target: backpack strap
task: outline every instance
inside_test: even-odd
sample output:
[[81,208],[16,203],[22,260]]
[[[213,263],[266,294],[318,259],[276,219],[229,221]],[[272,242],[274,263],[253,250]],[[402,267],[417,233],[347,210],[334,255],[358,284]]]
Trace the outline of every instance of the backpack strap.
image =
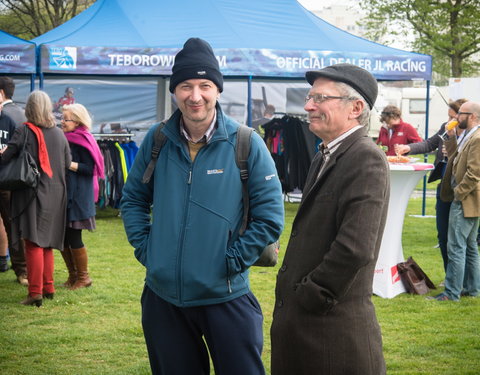
[[248,223],[249,208],[248,179],[249,176],[248,171],[248,159],[250,151],[252,128],[242,125],[238,127],[235,151],[235,157],[236,163],[240,171],[240,176],[242,184],[243,215],[242,224],[238,234],[242,235],[245,231]]
[[166,123],[162,122],[155,128],[154,137],[154,144],[152,148],[151,155],[151,159],[145,170],[142,180],[142,183],[147,184],[150,180],[154,170],[161,149],[165,143],[167,138],[162,131]]

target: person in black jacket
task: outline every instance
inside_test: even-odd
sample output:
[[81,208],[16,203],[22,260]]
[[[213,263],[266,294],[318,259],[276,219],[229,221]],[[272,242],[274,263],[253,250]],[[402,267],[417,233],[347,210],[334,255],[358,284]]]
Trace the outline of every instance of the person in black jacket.
[[91,126],[91,117],[83,105],[77,103],[63,106],[62,128],[71,148],[72,159],[67,176],[67,226],[65,236],[65,245],[62,254],[69,273],[69,278],[63,285],[72,290],[93,285],[89,276],[87,251],[82,240],[82,229],[95,230],[95,203],[98,198],[98,178],[104,178],[104,163],[102,155],[96,142],[89,130]]
[[[0,214],[4,225],[6,236],[2,236],[2,240],[6,238],[8,241],[8,248],[12,269],[15,273],[17,281],[22,285],[27,286],[28,282],[25,253],[25,249],[23,240],[13,241],[10,209],[11,203],[11,192],[6,190],[0,190]],[[6,115],[11,119],[16,127],[20,127],[27,121],[24,110],[21,106],[16,104],[12,99],[15,91],[15,84],[13,79],[7,76],[0,76],[0,100],[2,103],[1,113],[2,111],[2,118]],[[3,124],[2,127],[2,144],[6,144],[5,139],[12,137],[13,131],[8,130],[11,125],[7,126],[8,135],[6,138],[5,127],[6,120],[2,119]]]
[[[0,106],[0,149],[6,147],[9,140],[13,134],[15,130],[15,124],[13,120],[2,111],[1,112],[3,102]],[[9,269],[8,264],[7,250],[8,244],[8,238],[6,228],[7,222],[4,226],[4,221],[8,220],[8,216],[4,217],[3,214],[0,218],[0,272],[5,272]],[[4,191],[0,191],[0,196],[3,196],[3,194],[8,194],[8,203],[9,201],[9,192]],[[0,213],[3,213],[2,206],[0,203]],[[0,102],[2,101],[0,96]]]

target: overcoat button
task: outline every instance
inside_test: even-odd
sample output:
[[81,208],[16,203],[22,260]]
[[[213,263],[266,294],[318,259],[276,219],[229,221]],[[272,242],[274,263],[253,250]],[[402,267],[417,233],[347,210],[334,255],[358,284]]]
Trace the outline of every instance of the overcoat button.
[[280,271],[285,272],[287,268],[287,267],[285,264],[281,266],[283,267],[280,268]]

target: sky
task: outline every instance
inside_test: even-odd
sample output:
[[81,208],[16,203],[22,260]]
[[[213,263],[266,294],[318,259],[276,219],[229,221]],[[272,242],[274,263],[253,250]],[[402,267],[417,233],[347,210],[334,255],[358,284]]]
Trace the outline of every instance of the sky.
[[351,3],[351,1],[345,0],[297,0],[302,6],[309,10],[319,10],[331,5],[335,3],[336,4],[340,5],[341,4],[347,4]]
[[[320,10],[326,7],[333,5],[333,4],[338,5],[350,5],[351,7],[359,9],[358,2],[351,0],[296,0],[305,8],[311,11]],[[399,38],[387,45],[390,47],[402,49],[410,49],[407,47],[413,39],[413,34],[406,39]]]

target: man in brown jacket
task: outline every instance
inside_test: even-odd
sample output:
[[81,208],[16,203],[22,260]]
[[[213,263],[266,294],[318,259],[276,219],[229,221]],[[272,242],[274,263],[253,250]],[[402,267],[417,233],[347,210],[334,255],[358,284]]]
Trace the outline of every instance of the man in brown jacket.
[[315,374],[330,375],[339,374],[378,375],[386,372],[382,349],[381,332],[371,300],[374,269],[380,246],[387,213],[389,194],[389,170],[385,155],[368,136],[365,128],[378,91],[376,80],[369,72],[351,64],[337,64],[318,71],[306,72],[306,78],[312,87],[306,99],[305,110],[309,113],[310,130],[324,141],[312,163],[303,193],[303,198],[292,226],[291,235],[283,263],[277,277],[276,300],[271,331],[272,357],[271,362],[272,375],[307,375]]
[[445,143],[449,159],[442,182],[441,199],[445,201],[452,201],[449,217],[448,240],[447,246],[448,260],[445,283],[445,291],[434,298],[439,301],[445,301],[449,300],[458,301],[461,295],[476,296],[480,294],[480,261],[476,239],[478,230],[480,211],[480,103],[466,102],[461,106],[457,114],[458,128],[465,129],[458,141],[453,130],[448,133],[449,138]]

